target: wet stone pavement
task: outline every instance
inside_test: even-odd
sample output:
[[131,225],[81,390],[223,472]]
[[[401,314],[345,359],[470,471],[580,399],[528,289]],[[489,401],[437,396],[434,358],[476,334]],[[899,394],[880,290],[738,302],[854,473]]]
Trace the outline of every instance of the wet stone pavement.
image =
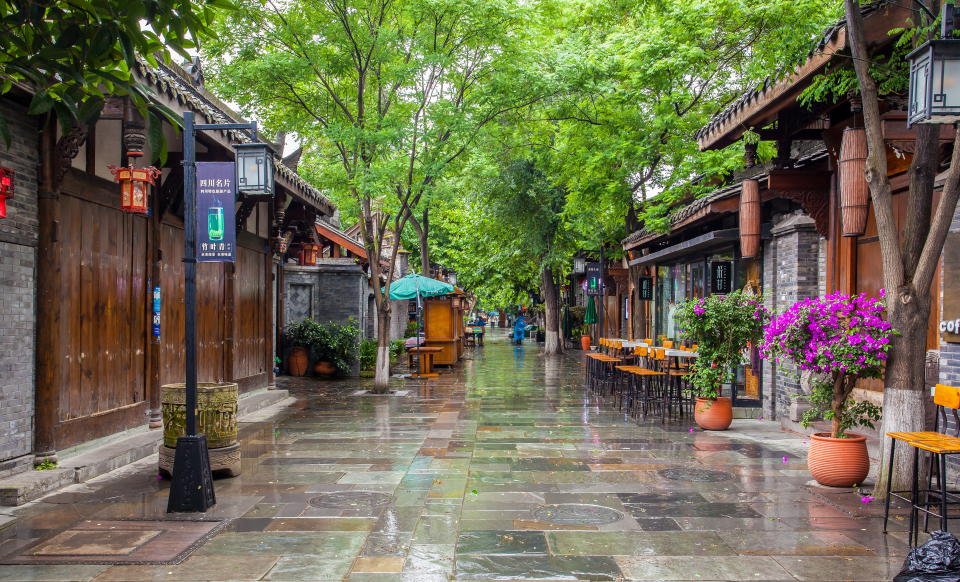
[[218,504],[204,516],[165,514],[168,482],[157,478],[154,457],[0,515],[12,520],[0,535],[0,580],[192,581],[197,580],[323,580],[436,582],[450,580],[642,580],[891,581],[905,556],[905,521],[898,515],[888,536],[881,533],[881,506],[862,503],[857,491],[811,487],[805,465],[805,441],[761,420],[736,420],[730,432],[708,433],[693,429],[691,420],[638,425],[583,390],[581,353],[546,358],[536,344],[511,346],[499,332],[491,332],[484,347],[470,348],[457,370],[428,381],[395,379],[396,396],[363,395],[367,380],[331,382],[283,378],[280,383],[298,396],[298,403],[271,416],[265,412],[242,426],[243,475],[215,481]]

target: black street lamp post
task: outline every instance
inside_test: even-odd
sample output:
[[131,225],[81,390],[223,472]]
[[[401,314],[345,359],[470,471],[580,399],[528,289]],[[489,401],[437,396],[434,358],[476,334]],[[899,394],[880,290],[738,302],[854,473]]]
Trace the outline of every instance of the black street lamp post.
[[[178,437],[175,455],[172,480],[168,501],[167,512],[204,512],[216,503],[205,433],[197,435],[196,296],[197,230],[196,203],[196,132],[210,130],[249,130],[253,142],[257,141],[257,123],[194,124],[194,112],[184,112],[183,119],[184,219],[185,223],[184,242],[185,360],[185,381],[186,435]],[[272,157],[266,144],[241,144],[242,159],[259,155],[260,162],[238,164],[237,175],[245,181],[238,184],[239,191],[256,195],[273,194],[273,174]],[[258,180],[249,172],[250,168],[260,168]]]

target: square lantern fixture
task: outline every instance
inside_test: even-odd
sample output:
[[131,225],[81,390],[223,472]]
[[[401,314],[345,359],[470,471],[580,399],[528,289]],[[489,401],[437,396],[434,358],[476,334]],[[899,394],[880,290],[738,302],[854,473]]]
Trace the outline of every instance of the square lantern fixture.
[[910,70],[907,126],[917,123],[927,123],[948,124],[960,120],[960,39],[940,39],[928,41],[906,56]]
[[456,287],[457,283],[457,271],[452,269],[448,272],[448,282],[455,287]]
[[573,273],[578,274],[584,274],[586,267],[586,258],[582,256],[573,256]]
[[120,185],[121,195],[120,208],[125,212],[140,214],[149,214],[149,187],[155,184],[156,179],[162,173],[156,168],[151,166],[146,168],[122,167],[108,166]]
[[273,155],[268,145],[263,143],[234,144],[236,155],[236,181],[238,194],[245,197],[273,197],[275,186],[275,174]]
[[5,167],[0,167],[0,218],[6,218],[7,215],[6,200],[13,198],[14,192],[14,172],[12,169]]

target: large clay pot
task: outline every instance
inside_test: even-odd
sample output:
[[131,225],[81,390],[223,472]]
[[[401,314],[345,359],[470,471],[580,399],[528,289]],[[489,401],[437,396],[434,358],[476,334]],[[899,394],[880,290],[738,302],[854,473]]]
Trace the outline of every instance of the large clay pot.
[[291,349],[287,359],[288,371],[292,376],[304,376],[307,371],[309,363],[309,348],[296,346]]
[[703,430],[727,430],[731,424],[733,416],[731,399],[727,397],[719,397],[715,399],[701,398],[696,399],[694,414],[695,421]]
[[590,349],[591,337],[585,334],[581,336],[581,346],[582,350],[587,351]]
[[866,445],[866,437],[851,433],[847,433],[847,438],[832,438],[829,433],[816,433],[811,435],[808,456],[808,469],[816,481],[822,485],[838,487],[850,487],[856,484],[862,483],[869,473],[870,463]]
[[314,372],[319,376],[325,376],[323,377],[331,376],[335,374],[337,370],[336,366],[332,363],[324,360],[320,360],[315,363],[314,368]]

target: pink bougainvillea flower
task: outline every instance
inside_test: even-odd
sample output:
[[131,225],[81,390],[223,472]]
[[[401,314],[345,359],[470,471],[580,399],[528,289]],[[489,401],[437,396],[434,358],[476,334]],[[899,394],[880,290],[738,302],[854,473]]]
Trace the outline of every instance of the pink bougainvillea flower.
[[862,497],[861,498],[861,502],[865,504],[873,501],[876,499],[872,496],[864,496]]
[[787,462],[788,464],[789,458],[787,456],[783,456],[785,457],[782,457],[782,463],[786,464]]

